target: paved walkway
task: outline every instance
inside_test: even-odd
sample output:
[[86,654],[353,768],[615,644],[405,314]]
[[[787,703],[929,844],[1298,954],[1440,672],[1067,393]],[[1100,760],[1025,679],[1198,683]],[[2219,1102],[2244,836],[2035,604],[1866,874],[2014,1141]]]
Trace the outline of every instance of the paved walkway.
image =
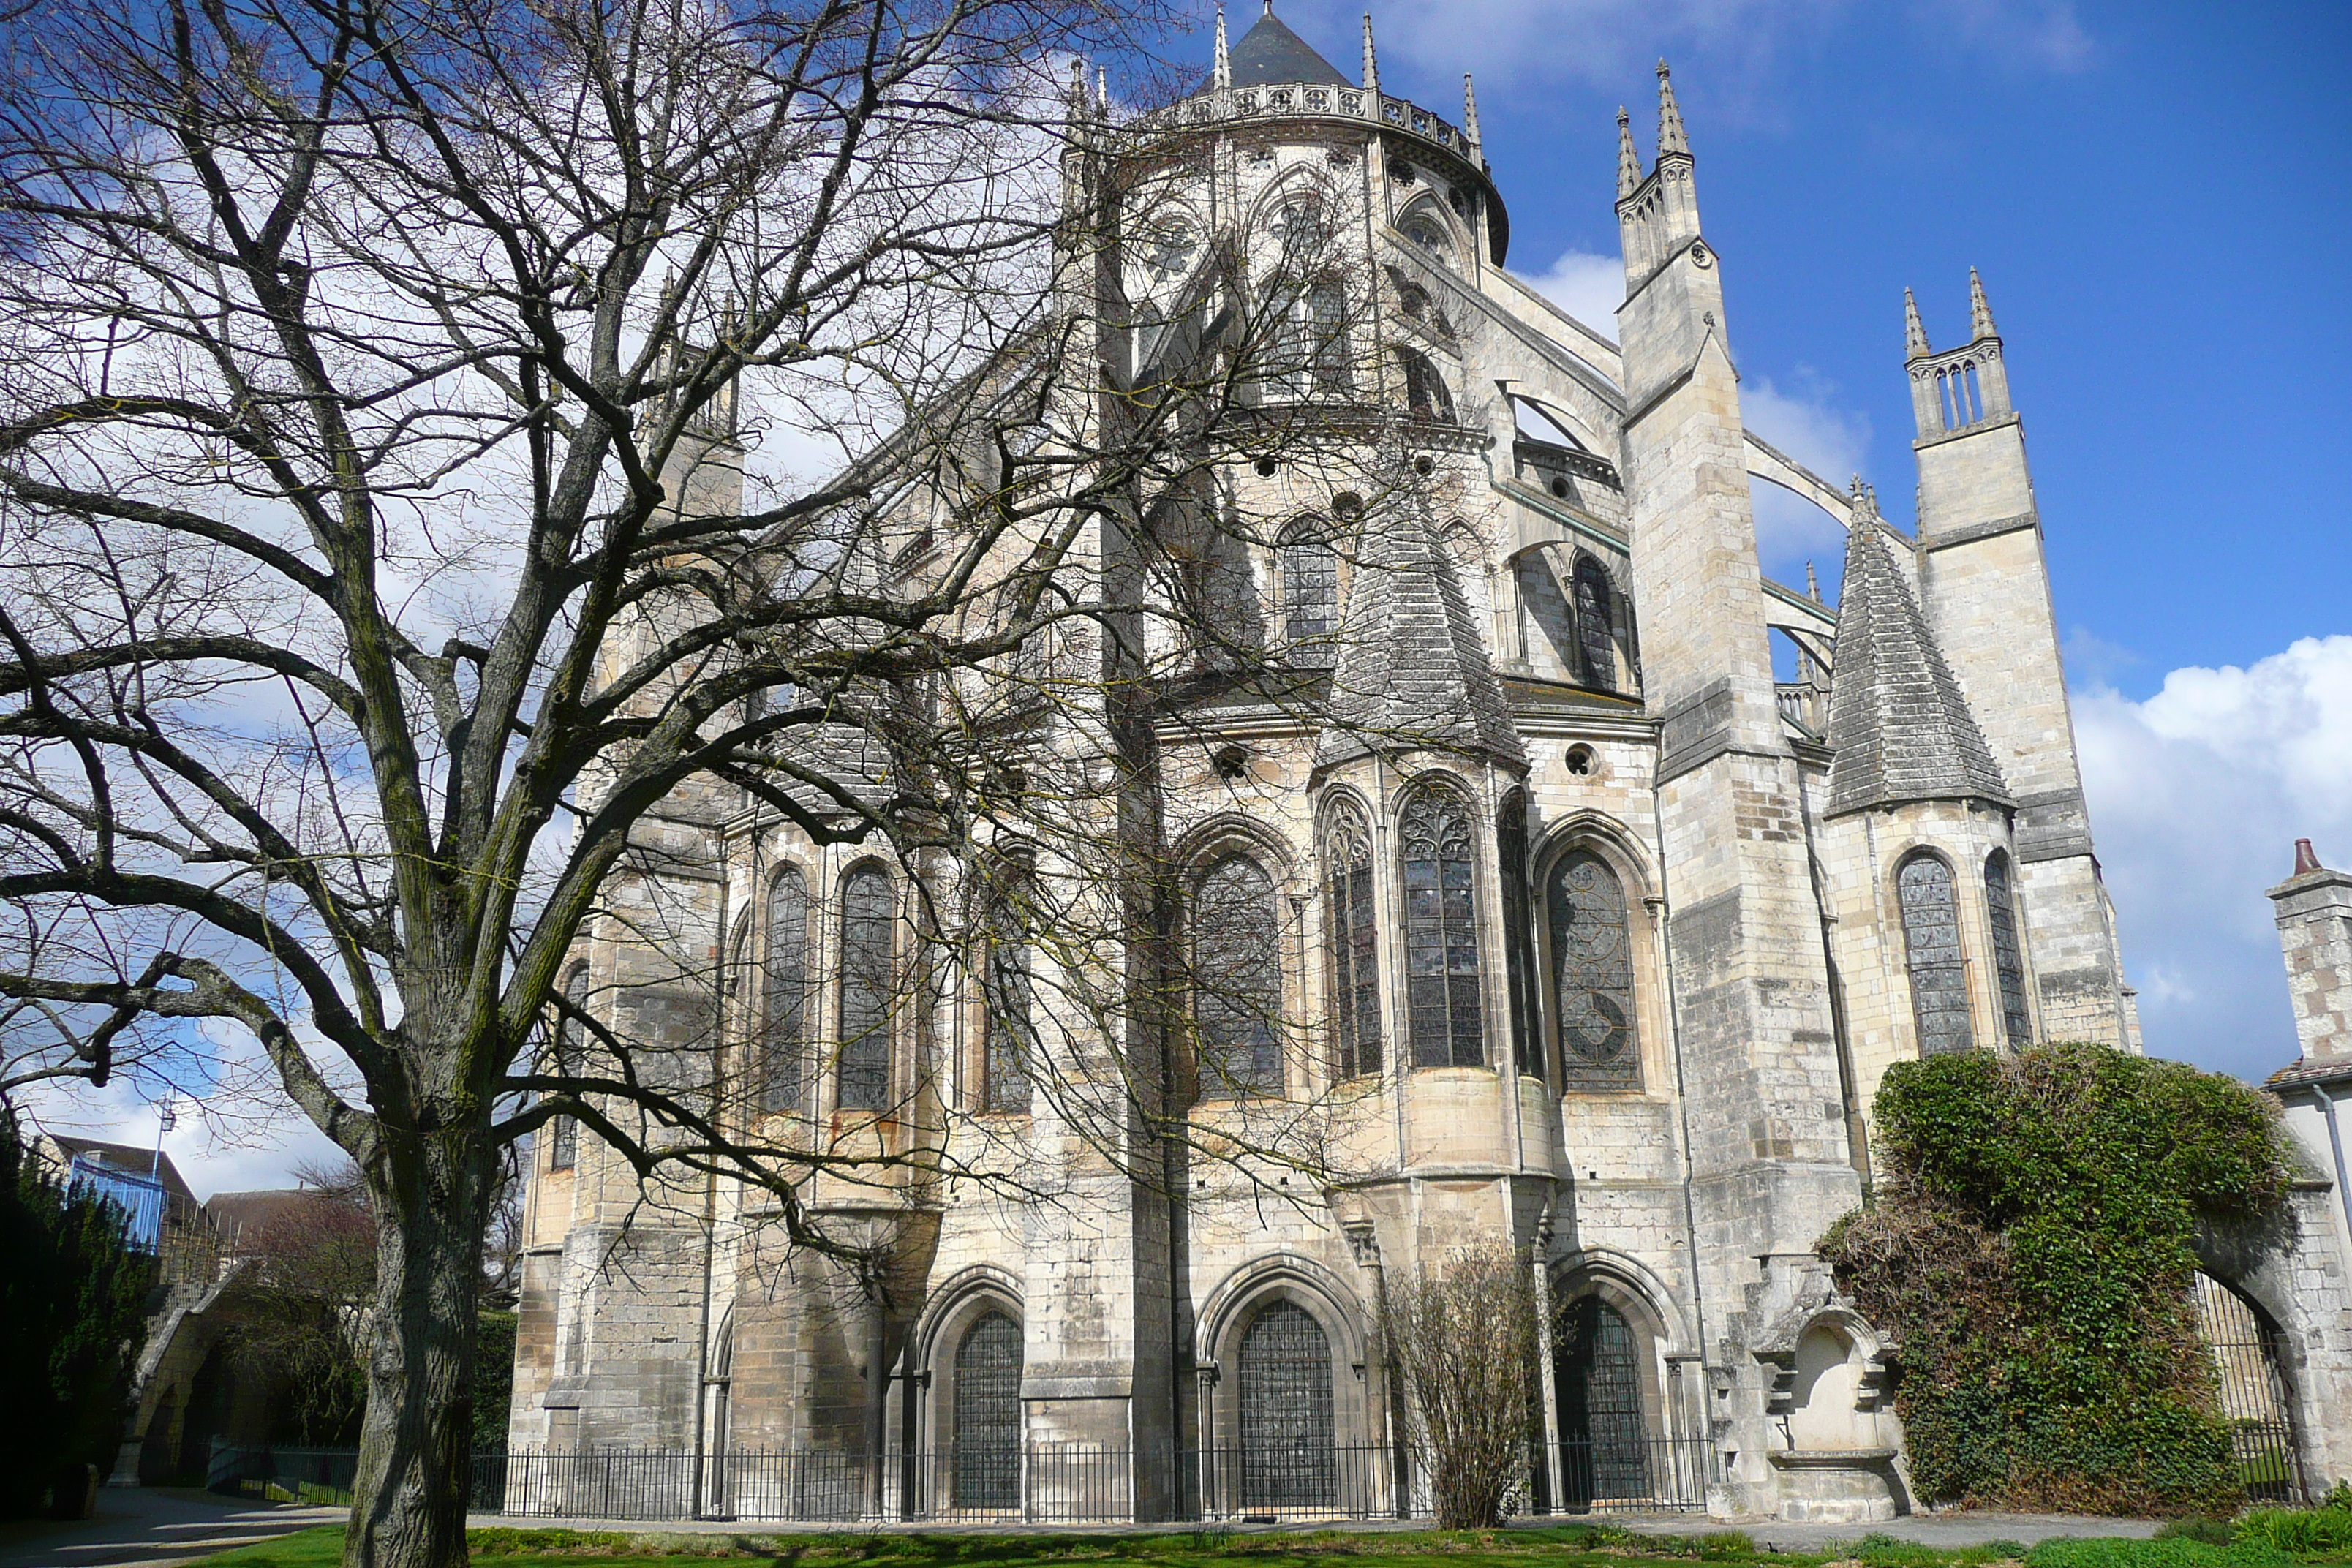
[[0,1568],[173,1568],[215,1553],[345,1518],[348,1510],[341,1508],[278,1506],[221,1497],[191,1488],[100,1488],[94,1519],[77,1521],[23,1521],[0,1525]]
[[1874,1524],[1794,1524],[1773,1520],[1713,1521],[1685,1516],[1640,1516],[1616,1521],[1645,1533],[1700,1533],[1727,1530],[1741,1530],[1766,1550],[1817,1551],[1834,1542],[1852,1542],[1873,1532],[1933,1547],[1950,1549],[2003,1540],[2031,1546],[2047,1539],[2083,1537],[2150,1537],[2158,1525],[2157,1521],[2081,1516],[1959,1511],[1916,1514]]

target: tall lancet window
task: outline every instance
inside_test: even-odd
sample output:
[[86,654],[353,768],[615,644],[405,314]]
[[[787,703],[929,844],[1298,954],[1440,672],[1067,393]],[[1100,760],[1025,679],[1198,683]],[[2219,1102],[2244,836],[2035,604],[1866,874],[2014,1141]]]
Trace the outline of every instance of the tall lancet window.
[[1327,886],[1326,915],[1335,1049],[1334,1077],[1341,1080],[1381,1072],[1383,1064],[1377,946],[1377,911],[1370,839],[1361,813],[1349,802],[1334,809],[1323,840]]
[[842,883],[841,1017],[837,1104],[843,1110],[879,1110],[887,1106],[889,1091],[897,902],[890,877],[879,867],[867,865],[853,870]]
[[1614,690],[1617,685],[1612,588],[1606,570],[1593,555],[1579,551],[1573,567],[1573,588],[1578,637],[1585,683],[1601,690]]
[[990,890],[982,973],[984,1008],[982,1108],[989,1112],[1027,1114],[1032,1109],[1032,1065],[1035,1058],[1032,952],[1024,910],[1029,890],[1020,867],[1001,871],[999,885]]
[[[585,1057],[585,1028],[577,1016],[585,1009],[588,988],[587,968],[584,964],[575,966],[562,984],[562,997],[568,1007],[558,1015],[554,1031],[554,1070],[559,1077],[569,1078],[583,1071]],[[578,1122],[572,1115],[557,1115],[548,1121],[549,1169],[570,1170],[577,1163]]]
[[759,1110],[771,1113],[801,1109],[805,1081],[808,921],[806,883],[798,867],[786,865],[778,871],[771,886],[767,905],[757,1047]]
[[1906,945],[1907,964],[1919,1052],[1923,1057],[1965,1051],[1972,1046],[1965,962],[1960,941],[1954,879],[1949,866],[1937,857],[1921,852],[1904,861],[1897,873],[1898,897]]
[[1339,612],[1337,554],[1320,521],[1310,518],[1293,522],[1283,533],[1279,559],[1285,639],[1292,664],[1326,668],[1334,662]]
[[1995,848],[1986,861],[1984,877],[2005,1037],[2011,1049],[2021,1049],[2031,1044],[2032,1020],[2026,994],[2010,862],[2007,851]]
[[1540,1079],[1545,1077],[1545,1052],[1538,1033],[1539,1006],[1532,991],[1536,971],[1531,950],[1533,932],[1529,906],[1528,797],[1524,791],[1514,791],[1506,798],[1497,814],[1497,856],[1503,903],[1503,930],[1512,1043],[1517,1069]]
[[1257,862],[1246,855],[1232,854],[1216,860],[1201,878],[1193,904],[1194,1016],[1200,1040],[1201,1092],[1206,1098],[1228,1098],[1238,1093],[1279,1093],[1284,1086],[1280,1050],[1281,933],[1273,883]]
[[1414,794],[1400,816],[1400,839],[1405,898],[1406,983],[1412,1058],[1414,1068],[1485,1065],[1485,1050],[1474,839],[1469,807],[1451,791],[1433,787]]
[[1628,903],[1621,879],[1608,862],[1588,849],[1574,849],[1555,861],[1545,889],[1564,1088],[1590,1089],[1636,1089],[1641,1080],[1633,989],[1633,941]]

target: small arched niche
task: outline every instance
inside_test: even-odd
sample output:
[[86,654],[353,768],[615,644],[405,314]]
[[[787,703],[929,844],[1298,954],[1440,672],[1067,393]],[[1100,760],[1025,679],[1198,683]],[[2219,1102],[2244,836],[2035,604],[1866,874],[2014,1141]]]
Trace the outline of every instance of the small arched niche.
[[1883,1446],[1879,1436],[1875,1387],[1864,1352],[1849,1335],[1831,1322],[1816,1321],[1801,1335],[1794,1349],[1794,1374],[1788,1415],[1789,1444],[1793,1450],[1822,1452],[1874,1449]]

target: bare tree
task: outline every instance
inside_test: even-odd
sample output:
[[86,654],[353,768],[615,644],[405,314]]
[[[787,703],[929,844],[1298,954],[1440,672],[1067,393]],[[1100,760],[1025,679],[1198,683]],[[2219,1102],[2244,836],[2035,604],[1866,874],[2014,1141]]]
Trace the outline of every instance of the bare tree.
[[[1374,409],[1316,413],[1348,387],[1346,319],[1313,256],[1331,227],[1296,209],[1269,288],[1232,239],[1152,223],[1151,183],[1189,156],[1176,128],[1114,159],[1101,97],[1045,80],[1068,52],[1134,45],[1156,20],[1149,0],[87,0],[0,16],[0,889],[13,913],[0,965],[8,1081],[220,1079],[219,1037],[253,1041],[265,1075],[356,1163],[374,1226],[374,1289],[363,1327],[368,1394],[348,1563],[462,1562],[473,1327],[505,1150],[521,1137],[594,1137],[664,1196],[718,1175],[767,1188],[797,1243],[854,1255],[869,1243],[811,1218],[813,1181],[910,1191],[961,1173],[1019,1186],[1039,1167],[954,1153],[937,1095],[886,1080],[848,1131],[802,1125],[748,1008],[730,1009],[724,1073],[667,1058],[559,980],[591,928],[634,932],[697,984],[741,996],[749,958],[636,897],[714,800],[766,815],[819,843],[871,843],[911,871],[926,956],[876,981],[923,1005],[958,967],[988,962],[996,1047],[1055,1115],[1067,1162],[1163,1163],[1202,1074],[1256,1074],[1294,1047],[1255,969],[1194,950],[1171,923],[1157,847],[1123,829],[1147,794],[1155,693],[1193,680],[1287,704],[1321,700],[1245,610],[1233,563],[1272,537],[1217,478],[1244,462],[1329,463],[1361,530],[1412,510],[1410,468]],[[1214,1157],[1316,1169],[1334,1144],[1318,1108],[1272,1098],[1200,1143]],[[824,1049],[845,1074],[866,1059],[848,1027]],[[997,963],[1011,931],[1033,956]]]
[[1509,1514],[1514,1493],[1528,1479],[1540,1339],[1537,1295],[1528,1258],[1504,1247],[1463,1248],[1435,1262],[1423,1261],[1408,1279],[1391,1284],[1384,1306],[1384,1333],[1407,1387],[1407,1439],[1421,1469],[1430,1477],[1437,1522],[1443,1530],[1496,1526]]
[[321,1446],[348,1442],[357,1431],[367,1394],[364,1361],[366,1309],[374,1293],[378,1239],[366,1188],[355,1167],[304,1168],[301,1187],[276,1203],[234,1242],[240,1270],[236,1289],[237,1329],[232,1344],[247,1379],[281,1391],[281,1413],[299,1442]]

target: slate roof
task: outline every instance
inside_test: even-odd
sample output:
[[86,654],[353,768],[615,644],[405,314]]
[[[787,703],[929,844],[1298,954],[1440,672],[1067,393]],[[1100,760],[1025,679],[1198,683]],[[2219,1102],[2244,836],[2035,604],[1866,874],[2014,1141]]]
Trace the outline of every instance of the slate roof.
[[1229,53],[1231,81],[1236,87],[1292,83],[1324,83],[1346,86],[1356,85],[1276,16],[1270,6]]
[[1972,798],[2011,804],[2000,771],[1894,558],[1888,532],[1868,507],[1860,508],[1850,534],[1832,676],[1828,740],[1835,753],[1830,769],[1830,815],[1901,802]]
[[1494,758],[1524,765],[1526,760],[1503,693],[1485,651],[1475,618],[1444,549],[1417,517],[1395,517],[1368,527],[1341,629],[1341,644],[1332,674],[1330,719],[1318,747],[1318,764],[1361,754],[1375,743],[1402,749],[1448,748],[1484,752]]

